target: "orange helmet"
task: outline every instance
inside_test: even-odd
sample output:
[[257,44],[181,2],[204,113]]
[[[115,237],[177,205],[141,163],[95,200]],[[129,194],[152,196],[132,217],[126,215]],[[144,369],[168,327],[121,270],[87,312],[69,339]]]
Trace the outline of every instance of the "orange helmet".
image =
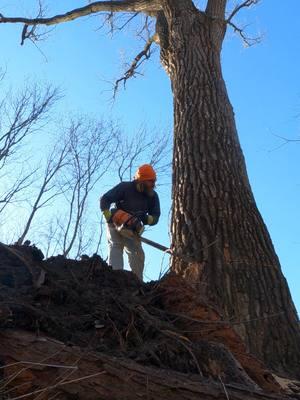
[[135,174],[134,179],[138,181],[143,181],[152,180],[156,181],[156,173],[152,166],[149,164],[144,164],[138,168]]

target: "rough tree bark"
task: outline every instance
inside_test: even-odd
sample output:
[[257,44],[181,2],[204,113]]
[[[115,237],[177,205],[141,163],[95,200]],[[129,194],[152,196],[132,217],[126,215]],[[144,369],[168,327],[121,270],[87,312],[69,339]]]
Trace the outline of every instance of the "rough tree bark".
[[[299,320],[269,234],[256,206],[247,175],[244,159],[237,135],[233,112],[222,75],[220,55],[226,28],[225,11],[227,0],[208,0],[206,10],[202,11],[196,8],[192,0],[165,0],[133,1],[100,1],[66,14],[45,19],[7,18],[0,16],[0,23],[19,22],[28,25],[44,24],[49,25],[66,21],[99,11],[121,11],[148,12],[157,18],[157,34],[161,48],[161,59],[171,80],[174,97],[173,205],[172,224],[173,246],[177,253],[192,261],[188,264],[178,258],[172,259],[172,268],[199,286],[199,290],[217,303],[228,318],[244,323],[236,325],[251,352],[257,355],[270,367],[278,371],[299,377],[300,341]],[[231,15],[235,15],[241,8],[256,2],[248,0],[239,4]]]
[[299,376],[300,336],[298,317],[270,237],[255,203],[247,175],[245,163],[236,130],[233,110],[228,97],[222,74],[220,58],[221,48],[226,29],[224,9],[227,1],[209,1],[205,14],[198,11],[190,0],[173,1],[165,0],[164,11],[158,19],[162,62],[170,76],[174,97],[173,203],[172,226],[173,249],[192,261],[189,265],[178,257],[172,259],[172,268],[200,285],[200,290],[217,303],[228,318],[240,321],[251,321],[238,326],[237,330],[245,340],[250,351],[257,355],[271,367],[283,373],[288,371]]

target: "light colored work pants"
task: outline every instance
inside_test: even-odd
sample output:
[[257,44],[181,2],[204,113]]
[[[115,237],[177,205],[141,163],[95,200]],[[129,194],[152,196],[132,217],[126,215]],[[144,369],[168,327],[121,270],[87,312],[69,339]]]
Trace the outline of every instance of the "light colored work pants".
[[127,254],[129,265],[133,273],[135,273],[140,280],[143,280],[143,271],[144,267],[145,255],[142,247],[141,240],[137,237],[131,238],[127,238],[121,235],[115,228],[113,224],[107,224],[108,255],[108,264],[111,265],[114,270],[121,270],[124,268],[123,253],[124,248]]

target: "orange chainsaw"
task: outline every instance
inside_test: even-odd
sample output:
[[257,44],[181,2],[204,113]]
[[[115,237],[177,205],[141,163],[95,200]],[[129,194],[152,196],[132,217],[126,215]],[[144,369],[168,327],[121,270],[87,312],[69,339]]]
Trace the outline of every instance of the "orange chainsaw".
[[145,228],[143,223],[138,217],[124,211],[125,210],[118,209],[112,211],[112,215],[111,220],[118,232],[123,236],[128,238],[132,238],[138,236],[141,241],[147,244],[164,252],[171,254],[171,249],[167,247],[148,239],[141,236]]

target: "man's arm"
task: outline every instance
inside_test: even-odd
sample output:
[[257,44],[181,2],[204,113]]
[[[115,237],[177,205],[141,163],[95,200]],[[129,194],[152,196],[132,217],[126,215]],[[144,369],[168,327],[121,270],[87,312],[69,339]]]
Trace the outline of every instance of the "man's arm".
[[156,192],[155,192],[151,206],[149,209],[149,213],[148,214],[146,223],[149,225],[155,225],[158,223],[161,212],[160,209],[160,203],[159,198]]
[[111,204],[121,200],[123,196],[123,183],[121,182],[103,195],[100,199],[100,208],[102,212],[103,212],[110,209]]

